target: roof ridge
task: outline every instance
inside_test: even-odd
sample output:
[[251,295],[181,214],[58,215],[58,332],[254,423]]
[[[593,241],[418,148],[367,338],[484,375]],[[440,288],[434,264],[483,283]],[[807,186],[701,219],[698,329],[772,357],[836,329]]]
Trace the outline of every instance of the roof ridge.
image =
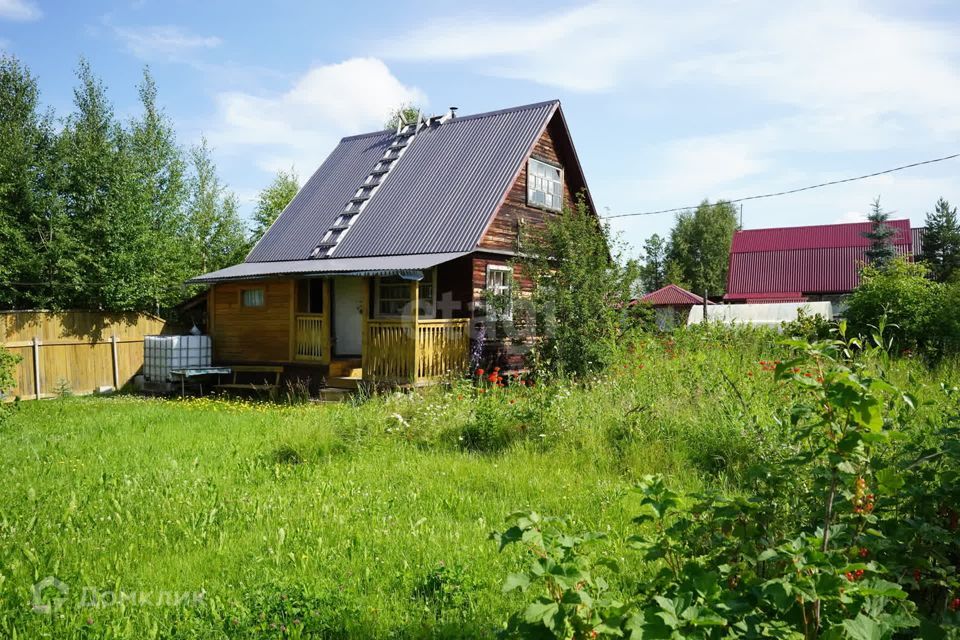
[[[757,228],[751,229],[740,229],[735,231],[735,233],[770,231],[817,228],[830,227],[838,227],[870,224],[869,220],[835,223],[829,223],[810,225],[801,225]],[[887,220],[887,223],[906,222],[909,224],[910,220],[907,216],[907,218],[897,218]]]
[[[458,116],[447,121],[444,126],[455,124],[459,122],[498,115],[505,113],[531,110],[551,104],[560,104],[560,99],[552,99],[548,100],[495,110],[462,116]],[[391,133],[393,129],[389,128],[370,132],[355,134],[341,138],[341,142],[360,138],[377,136]]]

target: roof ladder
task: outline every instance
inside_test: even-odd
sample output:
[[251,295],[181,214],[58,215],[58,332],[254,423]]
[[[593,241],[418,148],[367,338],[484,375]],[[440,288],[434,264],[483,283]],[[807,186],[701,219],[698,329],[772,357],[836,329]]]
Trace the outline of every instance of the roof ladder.
[[401,113],[396,132],[380,159],[338,216],[308,257],[316,259],[327,258],[332,254],[366,206],[409,147],[420,130],[427,122],[419,111],[414,122],[408,122]]

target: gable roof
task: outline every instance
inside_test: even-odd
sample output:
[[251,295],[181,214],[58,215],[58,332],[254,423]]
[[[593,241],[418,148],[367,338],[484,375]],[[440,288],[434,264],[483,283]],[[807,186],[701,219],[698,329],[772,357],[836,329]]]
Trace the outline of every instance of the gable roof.
[[[422,128],[338,245],[332,258],[345,258],[474,251],[531,149],[560,108],[559,102],[555,100],[462,117]],[[306,260],[394,139],[394,131],[382,131],[344,138],[305,185],[247,257],[246,263]]]
[[[761,229],[737,231],[734,235],[731,248],[726,299],[733,300],[770,298],[772,294],[784,294],[778,297],[794,299],[805,294],[845,293],[853,290],[859,284],[859,266],[866,261],[866,253],[871,241],[862,234],[871,231],[872,222]],[[910,223],[906,218],[887,222],[896,232],[892,240],[898,254],[905,255],[913,253]]]
[[[640,298],[641,302],[649,303],[654,306],[672,306],[695,305],[703,304],[703,298],[675,284],[670,284],[653,292],[647,294]],[[708,305],[713,303],[708,301]]]

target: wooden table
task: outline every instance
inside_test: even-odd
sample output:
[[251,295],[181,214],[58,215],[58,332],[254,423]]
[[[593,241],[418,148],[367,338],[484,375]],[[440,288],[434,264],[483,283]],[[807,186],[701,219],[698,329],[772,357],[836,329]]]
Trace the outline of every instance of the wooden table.
[[[172,376],[181,380],[181,397],[185,396],[185,384],[187,380],[203,378],[214,375],[218,376],[219,383],[219,376],[232,374],[233,370],[228,367],[198,367],[196,368],[176,369],[169,371]],[[203,394],[202,382],[199,382],[201,395]]]

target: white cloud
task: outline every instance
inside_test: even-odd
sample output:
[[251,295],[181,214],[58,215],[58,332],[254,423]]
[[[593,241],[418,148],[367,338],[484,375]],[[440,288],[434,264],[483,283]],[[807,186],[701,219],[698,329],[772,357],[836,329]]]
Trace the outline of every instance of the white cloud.
[[295,167],[304,179],[313,172],[341,136],[379,129],[392,109],[404,102],[424,104],[427,99],[419,89],[402,84],[381,60],[373,58],[352,58],[340,63],[312,67],[295,81],[287,91],[276,94],[254,94],[236,91],[220,93],[217,97],[219,108],[219,124],[207,134],[212,143],[225,153],[253,154],[258,166],[268,172]]
[[40,9],[34,3],[27,0],[0,0],[0,19],[19,21],[30,21],[39,19],[43,15]]
[[482,72],[492,75],[528,80],[542,84],[580,91],[599,91],[614,88],[638,60],[658,57],[668,51],[667,33],[671,37],[696,31],[701,21],[695,14],[679,18],[663,13],[657,13],[625,2],[597,2],[573,9],[550,12],[540,11],[526,15],[491,18],[481,14],[442,18],[425,25],[419,24],[411,32],[380,45],[383,57],[436,62],[475,61]]
[[192,33],[178,26],[159,25],[157,26],[131,27],[112,26],[113,32],[124,44],[128,50],[141,59],[150,60],[160,59],[174,61],[189,61],[197,52],[216,48],[223,42],[217,36],[203,36]]

